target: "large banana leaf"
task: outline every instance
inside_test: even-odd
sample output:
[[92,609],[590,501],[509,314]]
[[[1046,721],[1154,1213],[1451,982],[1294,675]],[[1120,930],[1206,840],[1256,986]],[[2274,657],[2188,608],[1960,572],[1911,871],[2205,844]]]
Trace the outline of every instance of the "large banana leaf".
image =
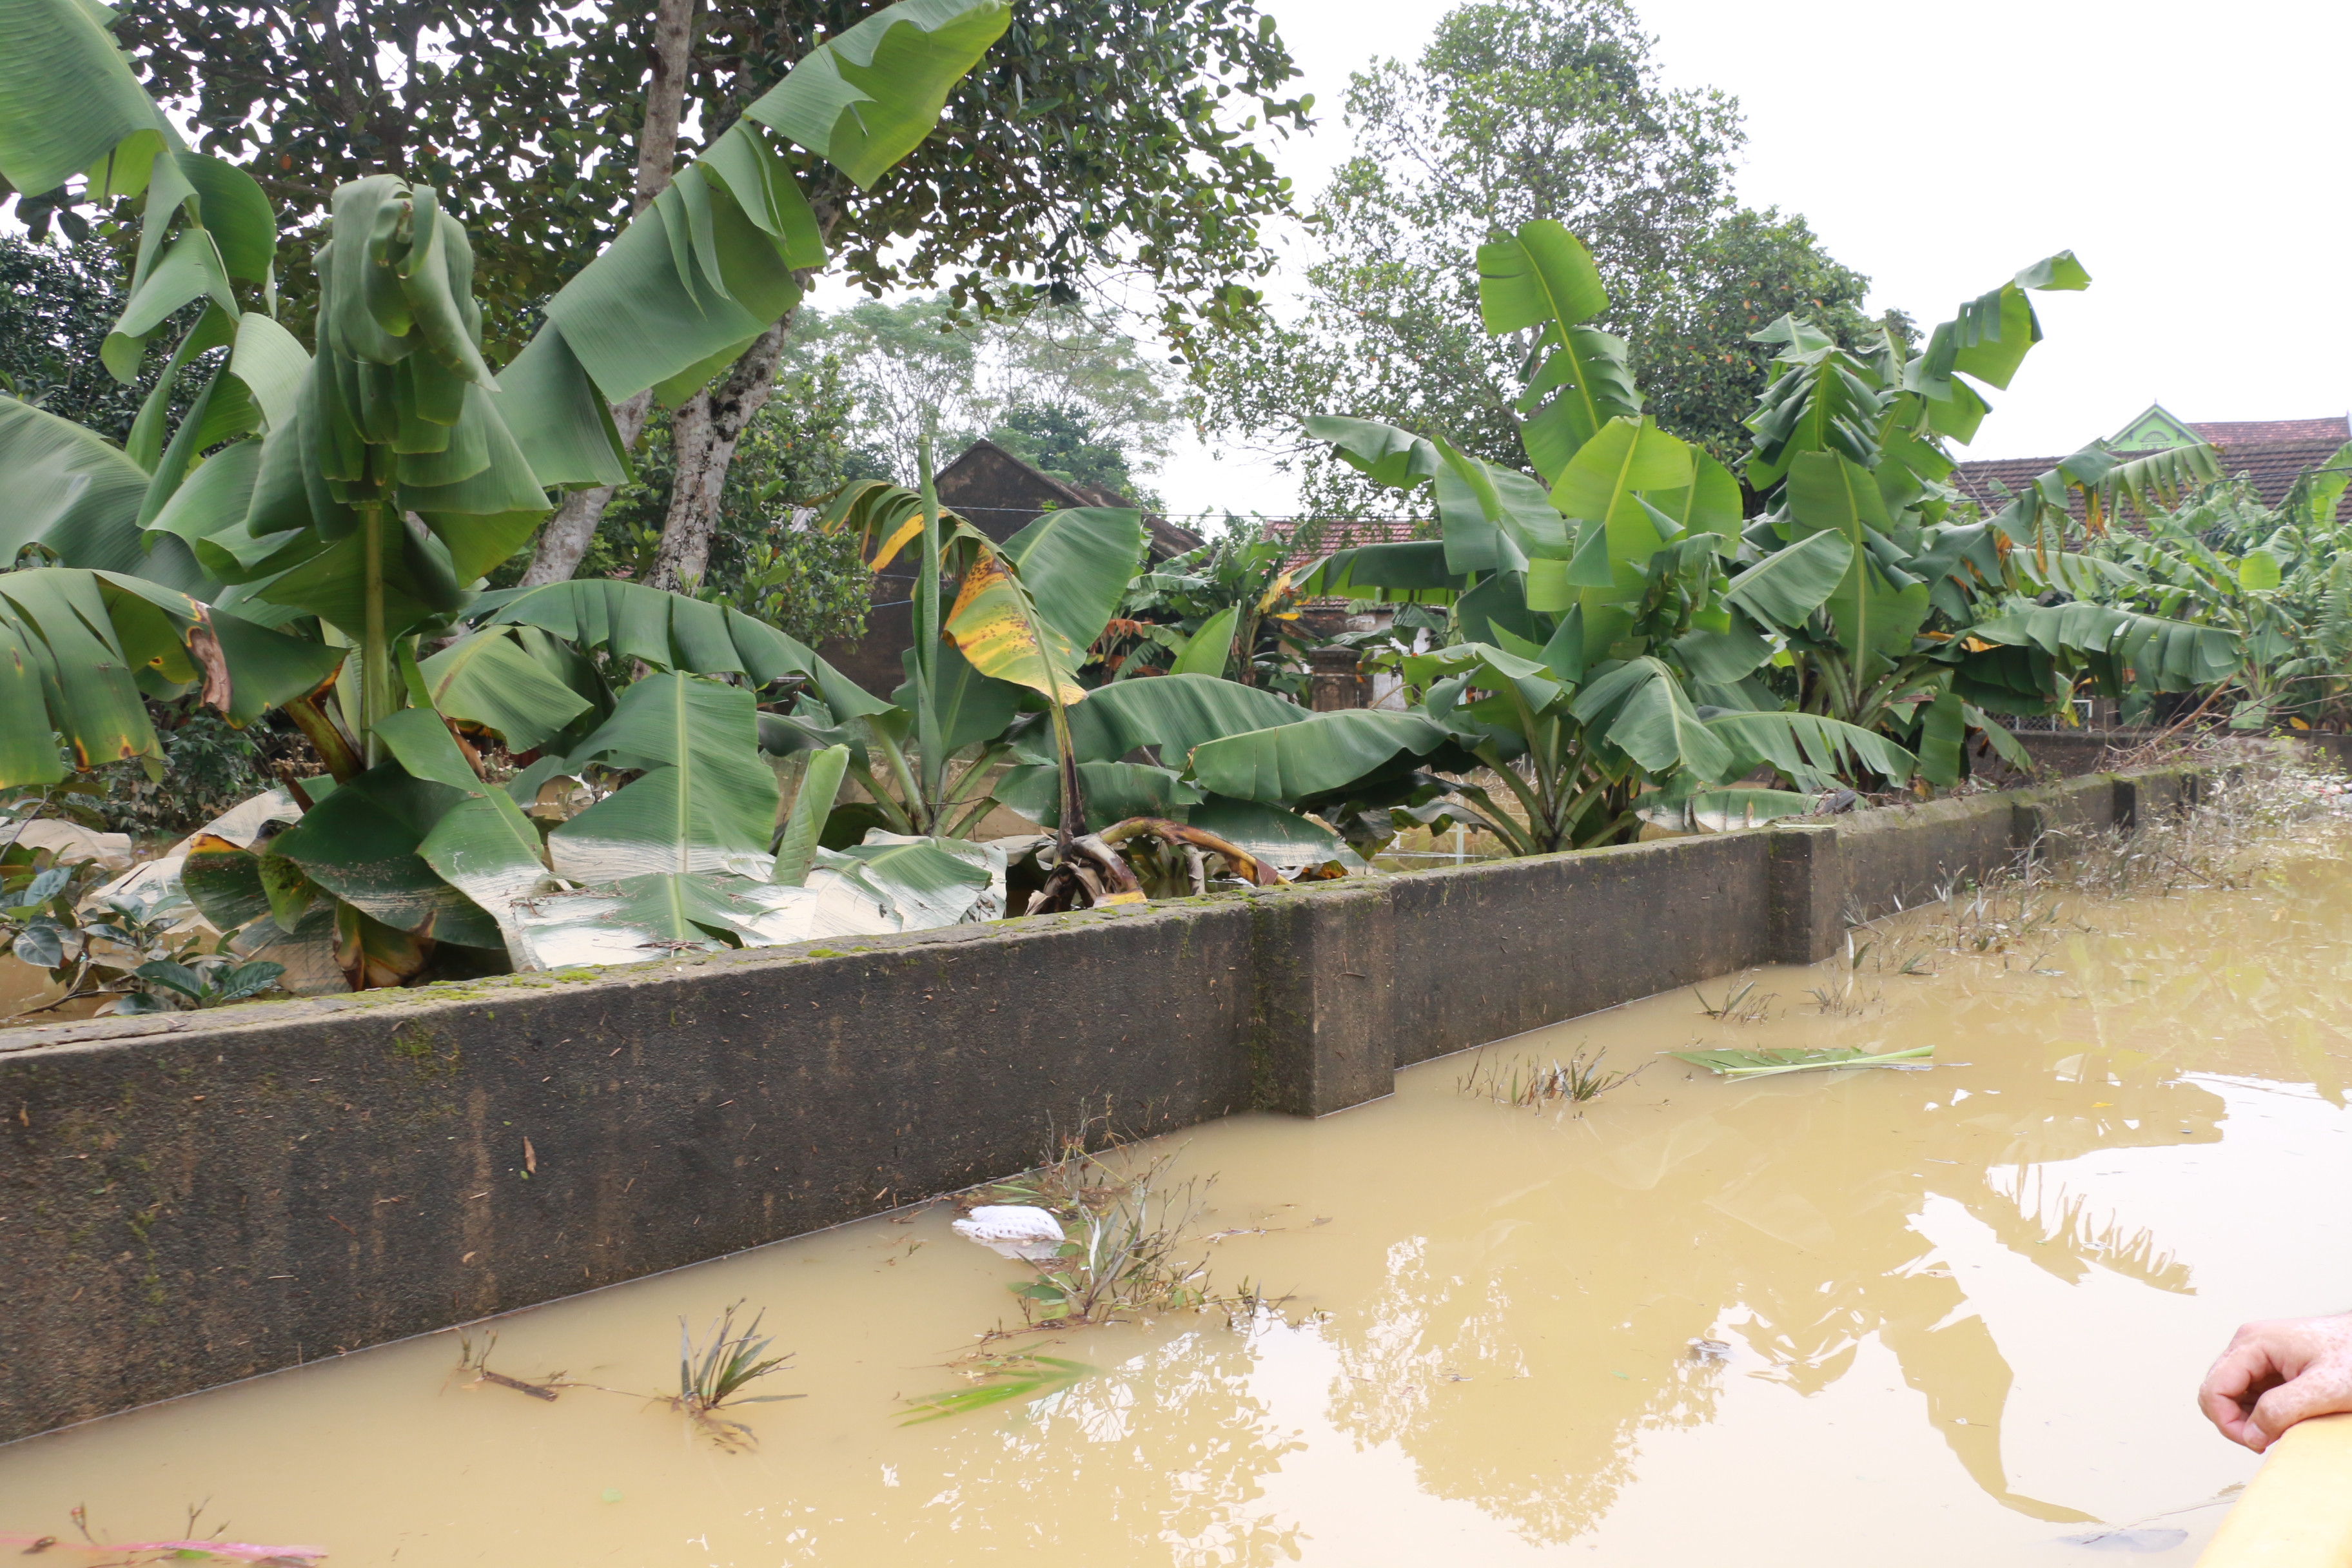
[[1450,604],[1475,580],[1447,569],[1445,544],[1438,542],[1403,542],[1343,549],[1313,564],[1296,580],[1302,598],[1334,597],[1387,603]]
[[2352,442],[2347,442],[2323,464],[2299,476],[2282,506],[2300,520],[2324,527],[2336,522],[2343,494],[2352,482]]
[[763,96],[548,302],[548,324],[517,363],[523,374],[502,395],[535,469],[547,483],[618,482],[626,458],[594,402],[616,403],[649,387],[671,405],[688,396],[798,302],[801,273],[824,264],[824,240],[781,137],[800,142],[866,187],[929,134],[947,95],[1009,23],[1006,0],[900,0],[804,55],[782,83]]
[[[519,935],[533,967],[558,968],[582,964],[639,962],[677,952],[756,942],[763,910],[739,898],[757,885],[733,877],[654,872],[622,879],[611,886],[544,900],[518,914]],[[868,928],[856,921],[858,905],[849,904],[841,930],[823,934],[856,934]]]
[[1240,800],[1213,795],[1189,811],[1185,823],[1231,842],[1278,873],[1294,874],[1307,868],[1337,863],[1350,870],[1363,870],[1363,863],[1330,828],[1298,813],[1265,802]]
[[812,50],[779,84],[748,108],[747,114],[835,164],[865,190],[930,134],[950,92],[1009,25],[1011,9],[1004,0],[900,0]]
[[0,574],[0,785],[55,782],[63,776],[52,733],[62,735],[78,769],[135,757],[161,760],[161,749],[144,710],[144,696],[169,697],[200,684],[205,698],[239,722],[316,688],[334,672],[341,654],[314,642],[283,636],[135,577],[69,568],[47,568]]
[[1331,443],[1337,455],[1378,485],[1410,490],[1432,480],[1439,470],[1442,462],[1434,445],[1425,438],[1381,422],[1341,416],[1312,416],[1303,421],[1305,430],[1311,437]]
[[1139,512],[1129,509],[1077,508],[1047,511],[1007,540],[1001,548],[1039,615],[1077,648],[1087,648],[1098,638],[1118,607],[1143,552],[1144,536]]
[[610,888],[542,900],[523,917],[523,935],[537,963],[545,966],[638,961],[679,951],[779,943],[919,930],[999,916],[1003,913],[1004,853],[995,847],[930,839],[907,839],[877,833],[866,844],[838,852],[817,849],[804,884],[756,882],[723,874],[651,873],[624,879]]
[[[1089,761],[1077,764],[1087,816],[1097,826],[1136,816],[1181,817],[1186,809],[1205,798],[1202,791],[1186,783],[1171,768],[1111,761]],[[1053,763],[1018,765],[1008,770],[993,785],[994,797],[1008,808],[1050,829],[1060,823],[1059,769]]]
[[[222,160],[173,148],[156,153],[143,173],[145,200],[141,236],[122,315],[101,347],[101,360],[119,381],[134,381],[146,343],[184,306],[202,298],[219,309],[205,312],[226,335],[232,335],[241,312],[231,280],[237,278],[272,289],[277,232],[275,213],[253,175]],[[168,378],[151,394],[142,416],[152,419],[169,395]],[[188,221],[165,241],[181,217]],[[145,144],[142,136],[129,146]]]
[[102,24],[100,8],[73,0],[0,0],[0,175],[18,191],[42,195],[116,155],[127,166],[110,181],[102,172],[99,179],[115,191],[134,195],[143,183],[144,169],[135,166],[165,145],[182,144],[169,122],[155,108]]
[[2077,603],[2025,608],[1971,626],[1969,636],[1992,644],[2034,647],[2053,657],[2071,653],[2104,656],[2113,660],[2118,677],[2128,668],[2133,683],[2161,691],[2187,690],[2225,679],[2238,669],[2244,655],[2238,638],[2226,628],[2196,625],[2102,605]]
[[2144,517],[2161,508],[2177,506],[2189,489],[2223,478],[2225,467],[2212,447],[2200,443],[2147,454],[2118,462],[2095,483],[2084,487],[2095,532],[2105,516],[2115,514],[2124,502]]
[[1521,226],[1515,236],[1480,246],[1477,257],[1482,321],[1490,335],[1539,328],[1538,352],[1549,348],[1522,394],[1520,409],[1532,415],[1521,428],[1522,442],[1536,469],[1549,479],[1557,478],[1581,447],[1612,418],[1639,416],[1642,401],[1628,370],[1623,341],[1580,324],[1607,307],[1608,299],[1593,260],[1582,244],[1554,220],[1538,219]]
[[1810,814],[1821,805],[1816,795],[1772,789],[1729,787],[1696,790],[1686,795],[1664,790],[1641,797],[1639,817],[1652,826],[1680,833],[1718,833],[1753,827],[1776,820]]
[[2080,290],[2089,287],[2090,278],[2071,251],[2062,251],[2027,267],[1999,288],[1961,305],[1952,321],[1937,325],[1912,370],[1912,384],[1932,395],[1957,372],[2000,389],[2006,389],[2031,347],[2043,336],[2026,290]]
[[[877,896],[893,930],[915,931],[966,922],[979,913],[1002,915],[1003,849],[969,842],[877,832],[869,832],[864,843],[838,851],[819,850],[817,871],[838,876]],[[981,906],[993,887],[999,899],[993,911],[982,911]]]
[[150,476],[119,449],[85,427],[11,398],[0,397],[0,473],[7,476],[9,506],[0,521],[0,560],[12,561],[26,545],[40,544],[54,552],[62,564],[134,574],[207,598],[214,585],[179,539],[159,538],[152,553],[143,545],[138,515]]
[[889,705],[869,695],[791,636],[731,608],[626,582],[599,579],[569,581],[481,595],[470,608],[485,628],[508,626],[536,626],[585,650],[600,650],[659,668],[709,675],[737,675],[758,686],[796,676],[812,681],[839,721],[886,710]]
[[[939,725],[940,744],[949,754],[997,740],[1020,712],[1020,688],[980,674],[953,645],[943,641],[936,654],[930,698]],[[901,657],[908,679],[893,694],[893,701],[910,713],[917,698],[914,689],[914,650],[908,648]]]
[[656,872],[680,874],[721,871],[760,881],[769,878],[780,797],[775,777],[757,748],[756,706],[751,691],[670,671],[639,680],[623,691],[613,715],[567,759],[572,768],[595,761],[619,770],[645,770],[642,776],[558,827],[549,839],[555,871],[575,881],[610,883]]
[[1540,658],[1527,657],[1487,644],[1464,642],[1405,659],[1406,679],[1417,686],[1428,687],[1451,676],[1491,695],[1483,702],[1471,710],[1486,709],[1479,717],[1502,721],[1521,733],[1571,690],[1559,671]]
[[801,886],[814,864],[821,835],[835,802],[849,763],[849,748],[837,744],[812,749],[777,843],[772,881],[787,886]]
[[1603,674],[1580,690],[1570,709],[1574,716],[1654,775],[1684,769],[1702,779],[1717,782],[1732,775],[1736,759],[1731,746],[1701,719],[1674,673],[1656,658],[1643,657]]
[[1645,494],[1645,502],[1685,534],[1708,533],[1717,537],[1718,552],[1727,555],[1736,552],[1743,517],[1743,499],[1738,480],[1727,467],[1704,450],[1693,447],[1693,481],[1685,487],[1654,488]]
[[1725,600],[1748,612],[1762,623],[1785,627],[1800,627],[1848,576],[1855,549],[1843,533],[1825,529],[1775,551],[1731,579],[1725,591]]
[[513,627],[471,633],[423,662],[420,668],[431,706],[449,718],[495,732],[513,752],[540,749],[592,708],[592,702],[518,643]]
[[1243,605],[1235,604],[1215,612],[1193,633],[1170,668],[1170,673],[1181,675],[1201,675],[1222,678],[1232,662],[1233,647]]
[[1757,410],[1745,421],[1753,433],[1752,449],[1745,466],[1748,483],[1761,492],[1780,482],[1798,455],[1834,451],[1869,468],[1880,459],[1879,437],[1887,400],[1871,370],[1827,338],[1786,316],[1750,339],[1788,345],[1775,362],[1783,367],[1759,396]]
[[[1205,675],[1176,674],[1117,683],[1096,689],[1083,704],[1069,710],[1069,726],[1074,755],[1082,763],[1109,763],[1142,747],[1156,747],[1162,765],[1181,772],[1196,748],[1209,742],[1306,721],[1312,715],[1297,705],[1274,693]],[[1026,737],[1019,749],[1026,761],[1043,764],[1053,761],[1049,739]]]
[[1086,647],[1043,616],[1011,562],[991,542],[974,533],[971,563],[962,574],[957,596],[943,625],[944,635],[980,674],[1037,691],[1062,704],[1076,705],[1090,695],[1075,676]]
[[1897,784],[1910,777],[1916,760],[1908,751],[1874,731],[1815,714],[1790,712],[1735,712],[1713,714],[1705,720],[1707,728],[1732,747],[1737,755],[1731,768],[1740,773],[1766,761],[1808,790],[1828,787],[1859,762]]
[[1420,714],[1354,710],[1313,714],[1297,722],[1201,743],[1192,752],[1192,779],[1206,791],[1236,799],[1272,802],[1290,801],[1341,788],[1403,754],[1424,755],[1450,739],[1449,731]]
[[1531,556],[1565,560],[1570,550],[1568,525],[1539,484],[1525,475],[1465,454],[1442,440],[1436,444],[1445,465],[1436,479],[1435,494],[1443,532],[1447,570],[1455,574],[1527,571]]
[[394,931],[434,941],[497,950],[505,944],[497,918],[445,879],[420,851],[446,817],[469,797],[465,788],[413,774],[397,762],[387,762],[337,787],[270,846],[273,850],[340,900]]
[[406,709],[378,722],[375,732],[411,775],[448,786],[461,795],[434,825],[417,846],[417,854],[432,869],[492,917],[517,967],[536,967],[521,927],[520,907],[553,889],[540,834],[504,791],[483,783],[466,762],[439,714],[428,706]]
[[1660,528],[1663,516],[1641,494],[1653,489],[1675,492],[1694,486],[1693,449],[1644,417],[1622,417],[1611,421],[1585,442],[1561,469],[1550,497],[1562,512],[1581,522],[1575,555],[1549,590],[1550,578],[1529,577],[1527,599],[1530,609],[1564,610],[1571,601],[1581,606],[1586,661],[1596,661],[1626,635],[1632,620],[1624,605],[1639,602],[1648,591],[1647,563],[1667,542]]
[[1840,452],[1808,452],[1796,457],[1790,468],[1787,489],[1793,532],[1801,538],[1817,532],[1835,532],[1853,548],[1844,574],[1824,603],[1841,642],[1856,659],[1874,654],[1892,659],[1907,653],[1930,608],[1927,584],[1917,580],[1895,588],[1873,562],[1868,546],[1874,534],[1882,537],[1891,525],[1881,492],[1868,471]]

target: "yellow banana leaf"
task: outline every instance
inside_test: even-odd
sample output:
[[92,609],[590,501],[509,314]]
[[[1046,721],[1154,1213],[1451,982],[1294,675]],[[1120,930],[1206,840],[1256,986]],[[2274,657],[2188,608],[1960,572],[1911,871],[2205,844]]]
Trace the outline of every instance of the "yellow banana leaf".
[[1088,694],[1074,677],[1080,651],[1042,619],[1016,574],[992,544],[979,541],[944,626],[945,635],[979,673],[1039,691],[1066,704],[1078,703]]

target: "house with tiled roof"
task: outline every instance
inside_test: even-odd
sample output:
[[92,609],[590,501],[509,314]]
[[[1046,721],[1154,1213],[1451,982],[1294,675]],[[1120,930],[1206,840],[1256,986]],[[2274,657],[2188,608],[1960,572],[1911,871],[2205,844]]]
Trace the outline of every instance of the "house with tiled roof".
[[[1412,542],[1419,530],[1428,526],[1425,520],[1344,518],[1337,519],[1268,519],[1264,525],[1268,537],[1290,541],[1293,545],[1285,564],[1296,575],[1309,565],[1337,552],[1377,544]],[[1299,606],[1319,631],[1343,629],[1345,599],[1320,598],[1305,602]],[[1379,618],[1385,620],[1393,611],[1384,611]]]
[[[2268,421],[2184,422],[2156,403],[2108,438],[2108,447],[2126,457],[2203,443],[2215,447],[2226,474],[2249,480],[2265,506],[2277,506],[2299,476],[2327,462],[2352,437],[2352,418],[2346,416]],[[2052,458],[1973,460],[1958,465],[1950,482],[1990,513],[2063,459]]]

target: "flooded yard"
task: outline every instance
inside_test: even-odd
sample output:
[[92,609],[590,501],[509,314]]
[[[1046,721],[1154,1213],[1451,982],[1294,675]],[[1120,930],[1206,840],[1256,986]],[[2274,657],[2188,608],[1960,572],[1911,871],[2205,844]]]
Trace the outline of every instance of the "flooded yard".
[[[2251,889],[2064,905],[2050,918],[1931,908],[1858,933],[1850,957],[1724,979],[1409,1071],[1392,1099],[1319,1121],[1243,1116],[1174,1137],[1176,1173],[1217,1176],[1195,1246],[1217,1284],[1287,1299],[1233,1322],[1222,1310],[981,1342],[992,1328],[1018,1329],[1024,1268],[954,1235],[948,1205],[856,1225],[508,1318],[471,1334],[503,1375],[593,1383],[549,1401],[463,1371],[456,1333],[397,1344],[0,1448],[0,1532],[76,1540],[74,1508],[109,1542],[196,1535],[324,1548],[333,1564],[959,1564],[1039,1559],[1106,1564],[2067,1564],[2106,1552],[2186,1564],[2259,1461],[2208,1429],[2192,1405],[2197,1379],[2237,1321],[2345,1306],[2352,1186],[2352,878],[2336,840],[2289,848]],[[730,1450],[653,1397],[677,1390],[679,1318],[701,1327],[740,1300],[795,1357],[750,1392],[798,1396],[740,1408],[756,1446]],[[1933,1049],[1934,1067],[1722,1079],[1662,1052],[1819,1046]],[[917,1399],[958,1388],[976,1351],[1053,1356],[1087,1369],[987,1408],[909,1425]],[[1503,1104],[1485,1088],[1583,1051],[1639,1074],[1587,1103]]]

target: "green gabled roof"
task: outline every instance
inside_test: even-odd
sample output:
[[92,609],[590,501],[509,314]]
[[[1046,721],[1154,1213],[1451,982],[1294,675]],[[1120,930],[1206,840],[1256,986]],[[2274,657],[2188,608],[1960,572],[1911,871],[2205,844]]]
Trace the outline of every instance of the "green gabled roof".
[[2189,426],[2162,407],[2161,404],[2153,403],[2110,438],[2108,444],[2117,451],[2142,452],[2199,445],[2200,437]]

